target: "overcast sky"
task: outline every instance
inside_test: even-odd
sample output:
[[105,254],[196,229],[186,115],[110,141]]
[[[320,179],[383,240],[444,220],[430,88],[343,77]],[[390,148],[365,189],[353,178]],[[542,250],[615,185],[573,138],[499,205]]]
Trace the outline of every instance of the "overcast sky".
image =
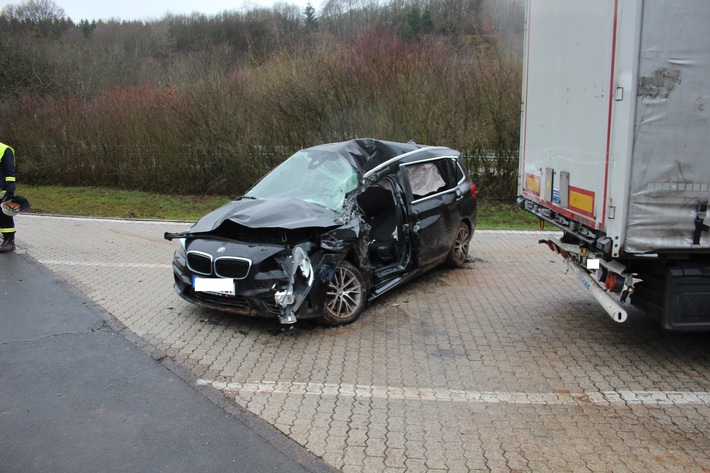
[[[208,15],[213,15],[228,10],[245,10],[257,7],[270,7],[279,2],[275,0],[107,0],[54,0],[56,5],[64,9],[66,16],[70,18],[76,23],[83,19],[94,20],[113,18],[123,20],[149,20],[162,18],[167,12],[175,14],[189,14],[196,12]],[[304,9],[309,0],[288,0],[282,3],[292,4]],[[21,0],[11,1],[0,0],[0,7],[10,4],[18,5],[24,2]],[[320,6],[320,0],[311,0],[311,5],[318,10]]]

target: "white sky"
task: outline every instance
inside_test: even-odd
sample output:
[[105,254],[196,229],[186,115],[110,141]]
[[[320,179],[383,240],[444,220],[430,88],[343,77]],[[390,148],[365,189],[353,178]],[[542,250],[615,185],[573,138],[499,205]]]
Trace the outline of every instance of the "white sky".
[[[258,7],[270,7],[277,3],[293,4],[302,9],[308,4],[308,0],[175,0],[54,0],[55,4],[64,9],[66,16],[70,18],[76,23],[83,19],[94,20],[106,19],[135,20],[152,20],[161,18],[168,12],[175,14],[189,14],[196,12],[208,15],[213,15],[228,10],[235,10],[240,11]],[[10,4],[18,5],[25,2],[22,0],[14,1],[0,1],[0,8]],[[318,10],[320,6],[320,0],[311,0],[311,5]]]

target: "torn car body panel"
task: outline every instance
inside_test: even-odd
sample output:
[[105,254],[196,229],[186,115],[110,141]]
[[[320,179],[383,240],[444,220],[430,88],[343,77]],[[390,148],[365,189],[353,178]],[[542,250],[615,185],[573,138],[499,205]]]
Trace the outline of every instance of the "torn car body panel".
[[291,256],[280,262],[285,271],[289,276],[288,284],[286,288],[275,292],[274,296],[276,304],[281,308],[281,312],[279,316],[281,324],[291,324],[296,322],[296,318],[295,314],[298,310],[312,287],[314,279],[313,270],[310,260],[301,246],[296,246],[293,251]]
[[[451,221],[468,226],[472,232],[475,225],[476,197],[460,195],[458,187],[472,186],[459,153],[448,148],[362,139],[323,145],[299,151],[258,182],[242,197],[208,214],[184,233],[165,233],[165,238],[181,240],[173,261],[176,292],[186,300],[205,306],[246,315],[272,315],[286,325],[305,318],[324,318],[331,324],[348,323],[358,317],[366,302],[445,260],[452,241]],[[195,278],[228,278],[234,281],[234,290],[203,291]],[[420,220],[425,208],[431,221],[425,226],[411,224]],[[335,307],[348,307],[352,314],[333,313]],[[413,195],[412,190],[424,186],[428,195]],[[420,249],[436,240],[437,244],[420,256]],[[422,228],[436,237],[422,239]],[[453,210],[441,203],[458,201]]]

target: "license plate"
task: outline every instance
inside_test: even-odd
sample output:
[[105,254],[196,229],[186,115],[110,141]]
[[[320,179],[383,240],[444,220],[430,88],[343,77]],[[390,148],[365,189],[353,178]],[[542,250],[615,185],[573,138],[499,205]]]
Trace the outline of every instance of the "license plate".
[[234,296],[236,289],[234,279],[218,278],[206,278],[193,276],[193,287],[196,292],[202,292],[220,295],[229,295]]

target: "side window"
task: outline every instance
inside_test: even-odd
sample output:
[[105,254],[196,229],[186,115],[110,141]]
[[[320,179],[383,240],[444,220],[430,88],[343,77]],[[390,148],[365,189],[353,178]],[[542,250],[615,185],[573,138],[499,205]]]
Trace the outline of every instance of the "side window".
[[465,177],[464,171],[456,160],[452,160],[452,164],[454,168],[455,184],[453,185],[458,185],[458,183],[462,181]]
[[433,194],[446,190],[450,187],[443,177],[438,164],[443,164],[445,163],[427,162],[422,163],[416,163],[405,166],[407,177],[409,181],[414,201]]

